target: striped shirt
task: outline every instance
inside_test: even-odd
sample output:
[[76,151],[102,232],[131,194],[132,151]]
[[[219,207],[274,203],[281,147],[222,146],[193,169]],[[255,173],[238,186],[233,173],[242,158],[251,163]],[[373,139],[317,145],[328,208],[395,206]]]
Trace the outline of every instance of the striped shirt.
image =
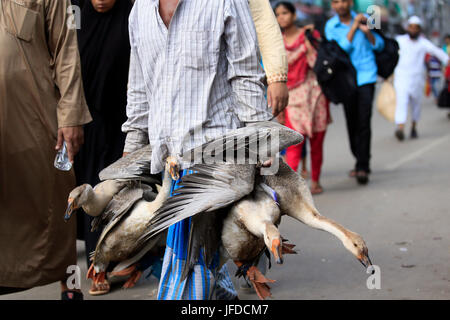
[[137,0],[130,15],[129,23],[131,50],[127,112],[128,119],[121,129],[127,133],[125,152],[132,151],[150,142],[152,149],[151,170],[153,174],[163,171],[165,156],[180,154],[224,134],[231,129],[242,127],[247,122],[267,120],[271,118],[264,95],[264,86],[262,82],[265,75],[259,63],[260,57],[255,30],[247,0],[180,0],[168,28],[159,15],[159,0]]

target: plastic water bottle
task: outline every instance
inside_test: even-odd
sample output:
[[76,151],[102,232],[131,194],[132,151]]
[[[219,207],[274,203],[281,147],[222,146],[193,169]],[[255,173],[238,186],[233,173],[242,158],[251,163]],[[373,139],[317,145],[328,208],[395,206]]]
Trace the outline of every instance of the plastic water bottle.
[[55,168],[56,168],[62,171],[70,171],[72,167],[72,163],[69,161],[67,149],[66,142],[64,142],[63,146],[58,152],[55,158],[54,164]]

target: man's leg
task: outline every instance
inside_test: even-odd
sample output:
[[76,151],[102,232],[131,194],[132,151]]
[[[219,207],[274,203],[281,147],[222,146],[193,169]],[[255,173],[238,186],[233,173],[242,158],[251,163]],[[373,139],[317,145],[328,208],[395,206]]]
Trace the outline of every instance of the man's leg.
[[357,100],[358,93],[356,93],[354,98],[344,104],[344,112],[346,120],[347,129],[349,140],[350,148],[353,155],[356,159],[358,158],[357,154],[356,141],[357,116],[358,115]]
[[407,120],[408,109],[409,99],[409,94],[406,89],[400,88],[396,88],[396,103],[395,122],[397,127],[395,135],[400,142],[404,139],[404,135],[403,130],[404,130],[404,126]]
[[430,78],[430,83],[432,92],[436,102],[439,97],[439,88],[440,78],[434,77],[432,78]]
[[417,124],[420,119],[421,113],[421,104],[422,96],[417,96],[419,97],[411,97],[410,102],[412,110],[412,119],[411,138],[414,138],[412,139],[418,138],[417,128]]
[[362,171],[368,174],[370,172],[371,144],[371,123],[373,100],[375,88],[375,84],[369,84],[360,87],[358,97],[358,113],[356,137],[357,149],[357,160],[356,171]]

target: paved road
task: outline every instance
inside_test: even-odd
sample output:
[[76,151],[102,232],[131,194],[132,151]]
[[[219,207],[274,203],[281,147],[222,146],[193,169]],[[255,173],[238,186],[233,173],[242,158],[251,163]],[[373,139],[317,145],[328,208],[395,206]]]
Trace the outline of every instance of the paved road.
[[[349,149],[342,109],[338,106],[332,106],[333,123],[329,128],[325,142],[325,158],[322,180],[325,193],[314,198],[320,212],[363,236],[368,246],[373,263],[380,267],[381,289],[369,290],[365,284],[369,276],[361,265],[332,235],[309,228],[289,218],[284,218],[281,225],[281,231],[289,240],[297,245],[299,255],[287,256],[283,265],[274,265],[267,275],[276,281],[272,286],[273,299],[450,299],[450,208],[450,122],[446,117],[447,112],[437,109],[429,99],[424,101],[423,118],[419,127],[420,140],[406,140],[402,143],[397,142],[393,135],[393,125],[385,121],[375,110],[373,122],[372,174],[370,185],[362,187],[346,176],[353,164]],[[90,297],[87,293],[90,284],[83,279],[82,288],[86,299],[156,299],[157,279],[150,277],[133,289],[123,290],[117,285],[110,294],[99,297]],[[14,294],[0,296],[0,299],[59,299],[58,285],[54,284]],[[86,271],[82,242],[78,242],[80,264],[83,276]],[[256,295],[240,292],[241,299],[257,299]],[[230,264],[230,272],[236,269]]]

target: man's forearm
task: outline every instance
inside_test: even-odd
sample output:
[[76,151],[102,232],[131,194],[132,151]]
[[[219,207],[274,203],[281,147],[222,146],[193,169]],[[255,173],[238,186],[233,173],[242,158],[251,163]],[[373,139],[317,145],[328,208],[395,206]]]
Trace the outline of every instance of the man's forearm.
[[358,29],[358,25],[357,24],[353,24],[348,34],[347,33],[347,38],[350,43],[352,43],[353,39],[357,29]]
[[374,36],[370,30],[366,30],[368,31],[364,31],[365,35],[368,39],[371,44],[374,45],[375,45],[376,41],[375,37]]

